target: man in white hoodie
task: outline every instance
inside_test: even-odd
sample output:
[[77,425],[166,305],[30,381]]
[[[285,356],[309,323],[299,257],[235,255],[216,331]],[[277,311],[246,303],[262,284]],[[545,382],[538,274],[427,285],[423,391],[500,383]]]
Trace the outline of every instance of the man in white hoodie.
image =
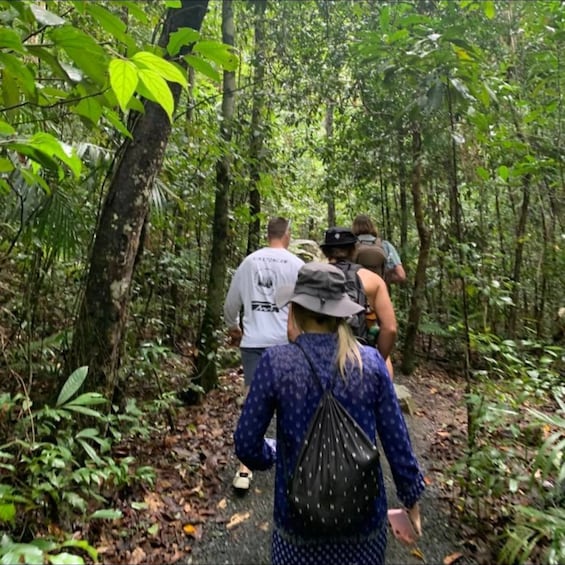
[[[259,358],[267,347],[287,343],[288,306],[280,309],[275,304],[275,294],[278,287],[285,285],[292,285],[296,282],[297,274],[304,262],[289,251],[288,246],[290,242],[290,221],[280,217],[270,219],[267,228],[268,245],[248,255],[238,267],[231,282],[224,306],[224,317],[232,343],[240,345],[245,385],[247,389],[251,383]],[[241,464],[233,482],[235,489],[248,490],[252,476],[251,471]],[[243,316],[240,324],[239,313],[243,307]]]

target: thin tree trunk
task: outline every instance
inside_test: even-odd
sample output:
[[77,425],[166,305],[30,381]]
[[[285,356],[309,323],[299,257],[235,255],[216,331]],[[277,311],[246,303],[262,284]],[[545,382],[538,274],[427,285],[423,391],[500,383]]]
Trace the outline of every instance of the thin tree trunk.
[[[218,379],[216,363],[216,356],[218,348],[218,333],[222,320],[222,309],[225,287],[227,256],[229,197],[231,181],[231,152],[229,146],[232,136],[236,83],[235,71],[224,71],[222,109],[221,134],[224,150],[223,154],[218,161],[216,167],[217,180],[216,184],[211,257],[212,258],[209,275],[207,300],[200,334],[198,350],[197,373],[202,386],[206,392],[217,386]],[[223,0],[222,9],[222,29],[223,43],[234,47],[233,0]]]
[[413,162],[411,183],[414,211],[414,215],[420,242],[420,248],[417,266],[414,278],[412,297],[408,318],[403,351],[403,359],[401,369],[404,374],[411,374],[415,367],[415,346],[419,323],[423,307],[425,295],[426,273],[431,244],[431,237],[430,232],[425,223],[424,206],[422,192],[422,144],[421,133],[418,126],[414,124],[412,132],[412,154]]
[[254,94],[251,121],[250,159],[250,170],[251,188],[249,196],[249,201],[251,221],[248,236],[247,255],[258,249],[260,245],[261,229],[260,217],[261,207],[261,197],[259,189],[259,183],[262,159],[261,155],[264,142],[264,126],[262,116],[265,104],[265,87],[264,83],[265,69],[265,20],[266,0],[254,0],[255,12],[255,56],[254,79]]
[[[332,102],[328,102],[326,110],[325,122],[324,122],[326,134],[326,142],[328,149],[328,162],[330,162],[333,151],[330,151],[332,145],[333,139],[334,106]],[[328,176],[326,182],[326,194],[328,217],[328,227],[335,226],[336,224],[336,217],[335,200],[332,182],[329,175]],[[325,164],[327,167],[332,165]]]
[[[115,391],[121,351],[127,320],[131,284],[143,226],[149,207],[149,197],[152,184],[161,167],[172,125],[162,108],[153,102],[145,102],[145,113],[138,115],[132,130],[132,139],[125,143],[105,200],[95,238],[85,292],[80,305],[71,350],[67,361],[69,370],[82,365],[89,365],[88,389],[103,389],[111,398]],[[182,27],[190,27],[199,31],[207,8],[208,0],[183,0],[181,8],[168,10],[159,44],[165,46],[171,33]],[[172,84],[171,88],[176,105],[180,96],[180,85]]]
[[529,174],[524,176],[522,183],[522,202],[520,210],[520,214],[515,234],[514,261],[512,279],[512,291],[511,296],[514,306],[510,312],[508,324],[508,333],[511,338],[516,336],[519,302],[521,277],[521,273],[523,258],[524,244],[529,207],[530,195],[530,183],[531,179]]

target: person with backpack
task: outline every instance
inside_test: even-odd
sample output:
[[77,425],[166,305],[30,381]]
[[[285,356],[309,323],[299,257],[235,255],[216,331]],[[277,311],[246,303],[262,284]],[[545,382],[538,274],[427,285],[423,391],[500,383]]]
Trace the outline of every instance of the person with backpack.
[[361,266],[353,261],[358,240],[350,229],[342,227],[332,227],[325,231],[324,241],[319,245],[330,264],[334,265],[344,272],[346,279],[347,291],[353,300],[365,307],[365,313],[358,316],[359,321],[353,320],[354,335],[365,343],[368,343],[367,314],[375,314],[379,331],[374,344],[386,361],[392,379],[393,370],[390,358],[395,342],[397,333],[397,325],[395,313],[385,281],[374,272]]
[[[259,471],[275,466],[274,515],[271,558],[273,565],[345,563],[383,564],[387,540],[387,502],[382,470],[375,445],[377,437],[389,463],[399,499],[405,507],[417,536],[421,535],[419,500],[425,488],[424,479],[412,449],[408,431],[382,356],[376,348],[361,345],[353,335],[346,319],[362,311],[362,307],[347,295],[345,274],[335,266],[325,263],[307,263],[300,270],[295,284],[279,289],[276,300],[280,307],[290,302],[289,315],[300,332],[295,342],[268,348],[260,359],[234,435],[236,456],[251,469]],[[276,449],[264,436],[275,412],[277,423]],[[360,454],[352,465],[347,461],[348,454]],[[343,435],[344,428],[354,432]]]
[[374,272],[383,278],[389,284],[393,283],[400,284],[406,282],[406,274],[399,255],[396,249],[389,241],[379,238],[377,230],[369,216],[361,214],[354,218],[351,230],[353,234],[357,236],[359,242],[354,256],[353,261]]

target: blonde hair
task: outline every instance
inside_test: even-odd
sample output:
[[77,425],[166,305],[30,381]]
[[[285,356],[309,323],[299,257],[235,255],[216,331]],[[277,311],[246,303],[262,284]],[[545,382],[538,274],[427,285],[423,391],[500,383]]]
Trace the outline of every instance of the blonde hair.
[[337,337],[338,345],[335,360],[340,374],[345,380],[346,376],[346,368],[349,366],[353,367],[358,367],[362,374],[363,366],[359,342],[355,338],[350,327],[344,318],[338,318],[317,313],[307,309],[298,304],[292,303],[292,314],[296,327],[302,331],[307,320],[313,320],[320,325],[325,326],[329,333],[337,333]]

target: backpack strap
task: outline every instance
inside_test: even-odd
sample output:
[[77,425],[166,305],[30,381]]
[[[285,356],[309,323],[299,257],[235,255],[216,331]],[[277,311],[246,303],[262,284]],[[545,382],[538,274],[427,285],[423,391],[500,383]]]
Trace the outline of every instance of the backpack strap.
[[292,343],[299,348],[302,352],[308,363],[322,392],[332,391],[335,380],[335,376],[337,372],[337,368],[332,377],[328,389],[324,388],[322,380],[319,375],[311,359],[302,346],[296,342]]

